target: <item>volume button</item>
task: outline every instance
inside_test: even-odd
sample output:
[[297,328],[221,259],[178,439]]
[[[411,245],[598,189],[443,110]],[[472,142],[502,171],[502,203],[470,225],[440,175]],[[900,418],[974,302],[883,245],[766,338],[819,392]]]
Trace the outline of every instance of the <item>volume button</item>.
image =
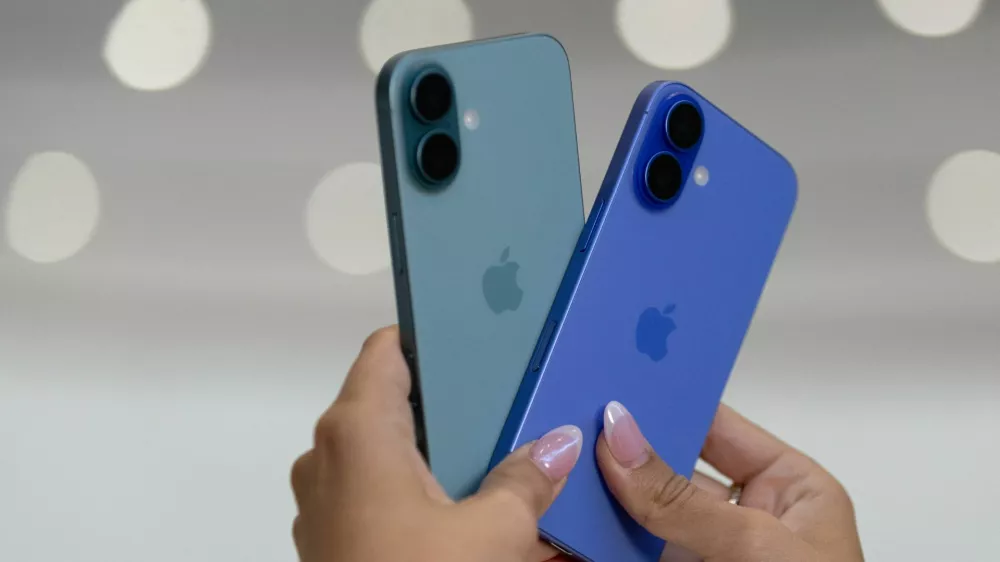
[[594,204],[587,222],[585,235],[581,237],[582,242],[579,251],[581,253],[585,252],[590,246],[598,224],[601,221],[605,206],[605,201],[602,199],[597,199]]
[[390,242],[390,249],[392,262],[395,275],[402,277],[405,271],[405,266],[402,249],[402,237],[400,220],[398,213],[392,213],[390,220],[389,230]]
[[554,320],[548,320],[541,334],[534,354],[531,360],[530,368],[532,372],[536,372],[540,371],[549,353],[557,325]]
[[404,345],[402,349],[404,356],[404,358],[411,372],[416,368],[415,363],[415,354],[409,349]]

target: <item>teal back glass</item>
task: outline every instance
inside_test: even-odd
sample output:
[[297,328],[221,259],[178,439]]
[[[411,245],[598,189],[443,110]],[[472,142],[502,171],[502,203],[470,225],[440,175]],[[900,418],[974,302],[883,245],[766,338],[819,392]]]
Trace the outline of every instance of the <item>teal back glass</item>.
[[[401,339],[415,382],[411,400],[418,428],[418,441],[436,477],[452,497],[461,498],[475,491],[486,472],[494,447],[584,221],[569,62],[561,44],[547,35],[520,35],[424,49],[400,54],[388,62],[379,76],[376,92],[383,171]],[[412,83],[427,68],[443,69],[453,85],[454,121],[445,128],[458,138],[461,165],[445,187],[429,186],[416,168],[415,140],[426,128],[411,108]],[[462,117],[476,114],[470,125]]]

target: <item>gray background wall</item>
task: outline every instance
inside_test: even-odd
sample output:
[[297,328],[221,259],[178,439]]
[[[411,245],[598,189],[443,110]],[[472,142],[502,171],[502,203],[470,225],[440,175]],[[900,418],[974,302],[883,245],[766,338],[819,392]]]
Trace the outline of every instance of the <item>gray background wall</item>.
[[822,461],[854,494],[865,548],[871,560],[993,560],[1000,545],[996,522],[1000,382],[1000,121],[995,108],[1000,82],[1000,4],[965,0],[739,1],[621,0],[429,0],[323,1],[208,0],[113,0],[17,0],[0,6],[0,196],[5,242],[0,245],[0,560],[37,561],[293,560],[289,463],[310,444],[310,425],[333,397],[364,335],[395,318],[383,227],[370,69],[395,50],[437,42],[523,31],[548,31],[564,42],[573,64],[585,199],[593,198],[634,96],[648,81],[667,78],[687,81],[788,156],[800,172],[801,192],[797,213],[726,397],[729,403]]

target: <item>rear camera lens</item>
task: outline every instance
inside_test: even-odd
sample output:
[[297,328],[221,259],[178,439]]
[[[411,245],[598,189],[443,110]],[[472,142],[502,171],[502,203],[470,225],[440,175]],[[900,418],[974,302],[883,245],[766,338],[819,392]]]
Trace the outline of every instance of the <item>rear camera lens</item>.
[[411,102],[414,112],[418,118],[425,122],[431,122],[439,120],[447,114],[452,106],[453,90],[447,77],[437,71],[430,71],[419,76],[415,82],[411,94]]
[[459,160],[458,146],[451,136],[443,132],[438,131],[429,133],[419,144],[417,150],[417,162],[420,172],[428,182],[436,184],[444,182],[453,176],[458,168]]
[[661,152],[654,156],[647,165],[645,176],[645,181],[648,192],[656,201],[663,203],[670,202],[678,196],[683,183],[683,174],[681,166],[677,159],[671,153]]
[[669,141],[678,149],[685,150],[692,148],[700,141],[703,133],[703,120],[699,111],[693,103],[684,101],[677,104],[671,109],[667,117],[666,128]]

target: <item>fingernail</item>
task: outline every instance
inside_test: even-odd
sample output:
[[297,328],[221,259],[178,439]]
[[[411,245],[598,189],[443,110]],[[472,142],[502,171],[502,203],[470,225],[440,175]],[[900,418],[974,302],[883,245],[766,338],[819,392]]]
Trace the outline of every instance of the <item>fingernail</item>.
[[634,468],[643,464],[648,458],[649,447],[633,417],[621,403],[613,401],[606,406],[604,432],[607,443],[614,458],[622,466],[626,468]]
[[574,426],[563,426],[550,432],[534,443],[530,450],[530,458],[553,482],[557,482],[567,477],[579,458],[582,445],[582,433],[580,429]]

